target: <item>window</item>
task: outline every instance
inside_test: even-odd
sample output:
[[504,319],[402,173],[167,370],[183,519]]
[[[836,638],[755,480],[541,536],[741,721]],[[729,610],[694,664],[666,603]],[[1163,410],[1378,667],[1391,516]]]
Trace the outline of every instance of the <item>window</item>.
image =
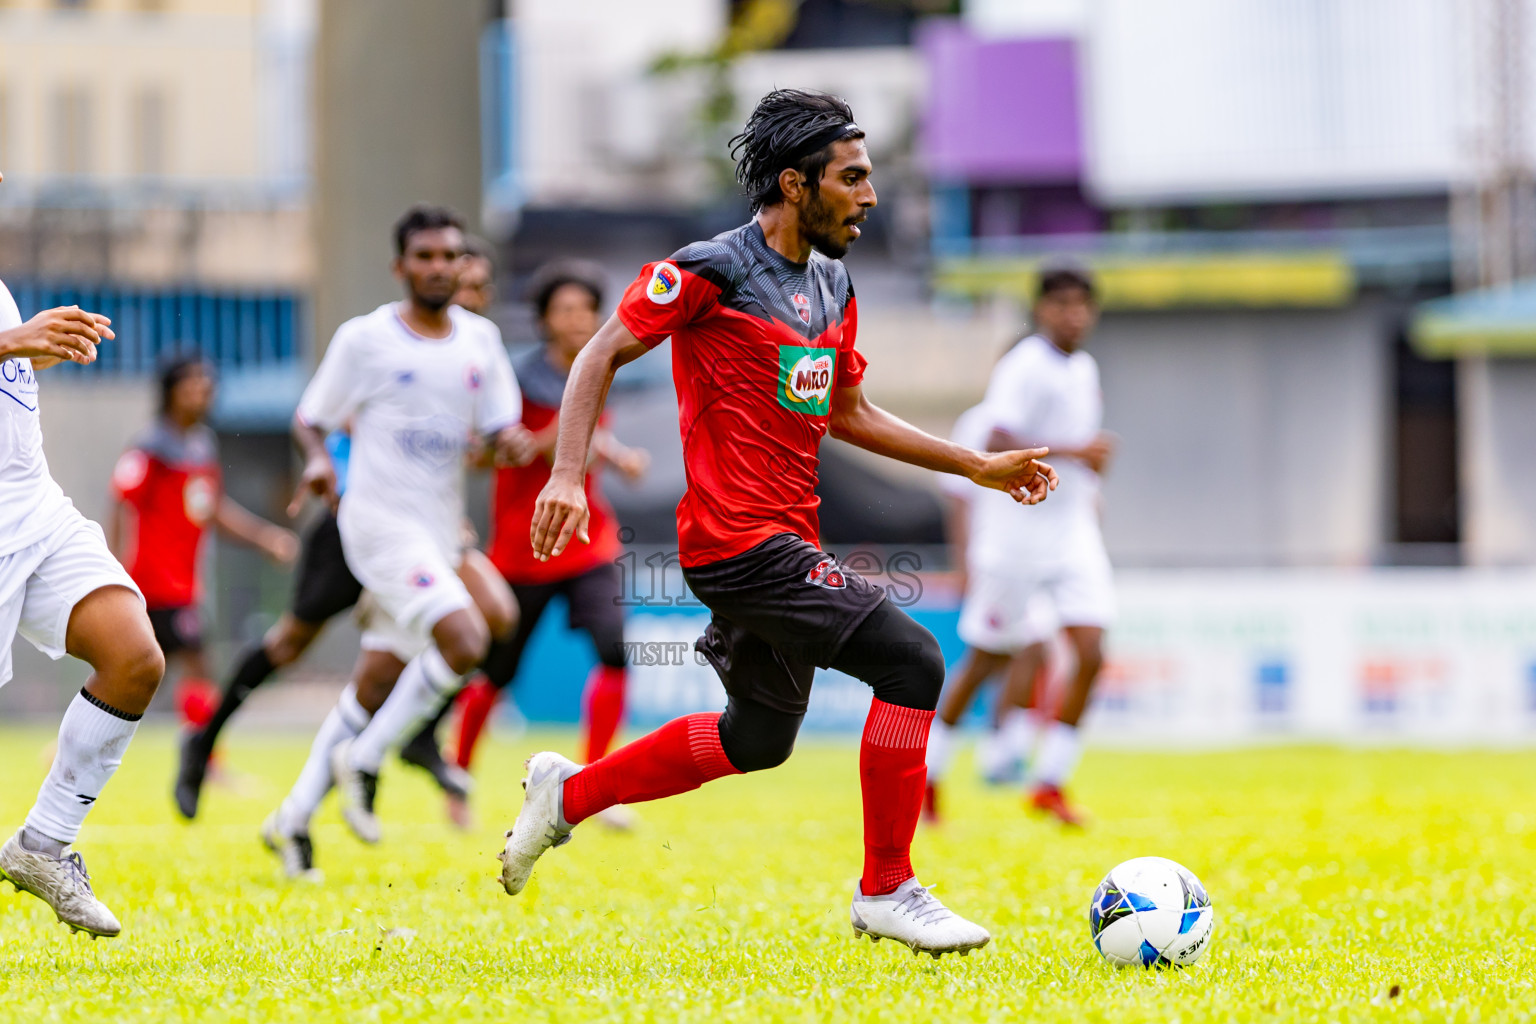
[[50,115],[52,173],[66,175],[86,175],[92,170],[93,116],[91,97],[83,87],[67,87],[54,94]]
[[132,169],[134,174],[142,176],[160,176],[167,173],[168,134],[166,96],[158,89],[150,87],[139,91],[133,98],[131,115]]

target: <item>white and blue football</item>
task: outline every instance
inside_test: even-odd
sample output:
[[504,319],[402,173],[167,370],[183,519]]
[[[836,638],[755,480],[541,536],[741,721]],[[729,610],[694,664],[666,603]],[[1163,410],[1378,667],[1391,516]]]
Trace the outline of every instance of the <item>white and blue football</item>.
[[1158,857],[1142,857],[1126,861],[1111,870],[1094,892],[1089,915],[1091,934],[1096,949],[1116,966],[1187,966],[1198,961],[1208,947],[1215,915],[1206,891],[1195,875],[1174,861]]

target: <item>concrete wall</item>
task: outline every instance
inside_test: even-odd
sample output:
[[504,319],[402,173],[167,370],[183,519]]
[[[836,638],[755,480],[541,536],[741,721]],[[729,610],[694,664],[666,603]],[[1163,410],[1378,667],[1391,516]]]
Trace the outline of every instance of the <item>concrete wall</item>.
[[1385,539],[1391,466],[1389,349],[1379,310],[1365,303],[1341,311],[1118,314],[1107,316],[1091,345],[1103,372],[1107,426],[1122,436],[1122,447],[1105,486],[1106,539],[1117,562],[1138,565],[1334,565],[1367,563]]
[[315,290],[316,349],[320,349],[341,322],[400,295],[389,269],[393,251],[389,230],[411,204],[426,202],[451,205],[474,224],[479,218],[481,195],[478,60],[479,36],[487,10],[484,0],[322,0],[316,67],[316,175],[315,188],[318,272]]

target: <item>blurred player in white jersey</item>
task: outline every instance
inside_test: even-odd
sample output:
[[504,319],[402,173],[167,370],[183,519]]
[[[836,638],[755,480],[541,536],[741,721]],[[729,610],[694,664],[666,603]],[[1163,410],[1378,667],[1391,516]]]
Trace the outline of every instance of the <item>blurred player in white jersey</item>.
[[1045,653],[1045,642],[1064,628],[1077,661],[1076,673],[1042,736],[1031,767],[1032,806],[1068,824],[1082,824],[1063,792],[1081,752],[1078,726],[1103,662],[1103,634],[1116,615],[1112,573],[1101,534],[1099,478],[1113,452],[1113,437],[1102,430],[1102,396],[1096,361],[1082,348],[1097,321],[1097,308],[1092,279],[1080,269],[1056,269],[1043,272],[1032,314],[1037,332],[1021,341],[996,364],[982,407],[991,430],[988,447],[1002,451],[1025,444],[1049,446],[1057,461],[1060,484],[1050,502],[1028,507],[994,501],[990,492],[978,495],[973,505],[967,591],[958,631],[967,644],[982,651],[1019,651],[1011,673],[1014,680],[1033,681]]
[[[1041,661],[1035,656],[1015,666],[1017,652],[1011,649],[992,650],[969,646],[964,656],[947,681],[930,731],[926,762],[927,784],[924,801],[924,819],[933,824],[940,818],[942,780],[951,759],[958,726],[981,686],[1007,669],[1008,681],[999,693],[995,717],[978,750],[978,765],[986,781],[996,784],[1018,781],[1022,758],[1035,733],[1034,714],[1008,700],[1011,693],[1028,695],[1030,687],[1014,680],[1015,670],[1037,671]],[[946,500],[946,524],[952,563],[957,567],[962,595],[968,591],[969,548],[974,534],[971,525],[973,503],[984,491],[965,479],[941,474],[939,484]],[[979,404],[960,414],[952,431],[951,440],[966,447],[986,449],[993,429],[985,406]]]
[[[302,774],[278,811],[263,825],[263,837],[290,875],[306,874],[314,867],[308,820],[333,782],[340,791],[345,818],[361,839],[378,841],[378,823],[371,810],[377,775],[385,754],[436,713],[484,658],[492,635],[486,616],[462,581],[465,455],[478,450],[486,463],[527,461],[532,445],[520,422],[521,400],[498,329],[490,321],[451,304],[464,260],[463,223],[447,209],[417,206],[397,223],[395,272],[407,296],[339,327],[298,407],[293,434],[307,457],[301,488],[336,505],[335,472],[325,441],[326,432],[348,426],[352,435],[347,486],[337,513],[345,559],[373,603],[363,638],[365,654],[356,677],[322,725]],[[512,601],[500,579],[497,600]]]
[[0,686],[12,675],[11,644],[18,633],[55,660],[67,653],[90,664],[94,672],[64,713],[52,766],[24,825],[0,849],[0,877],[47,902],[62,923],[95,936],[116,936],[121,928],[113,913],[95,897],[82,857],[71,849],[85,817],[116,770],[164,672],[164,661],[137,586],[109,551],[101,527],[81,515],[52,478],[42,449],[37,372],[65,361],[87,364],[95,360],[97,343],[114,337],[107,318],[72,307],[45,310],[24,323],[9,290],[0,282]]
[[[188,821],[196,818],[206,773],[222,730],[251,694],[276,672],[298,660],[332,619],[358,604],[363,588],[347,565],[335,513],[328,507],[306,531],[290,606],[262,639],[238,657],[215,710],[202,728],[189,730],[183,738],[173,795],[179,811]],[[514,630],[516,610],[510,601],[498,603],[499,572],[482,553],[466,549],[460,576],[498,638]],[[484,316],[494,296],[493,269],[488,245],[470,237],[452,303]],[[467,815],[468,773],[444,759],[433,742],[400,750],[401,759],[427,770],[449,798],[449,806]],[[403,668],[393,656],[364,652],[357,673],[377,686],[392,686],[397,672],[390,676],[390,663]],[[344,430],[331,432],[326,439],[339,494],[344,493],[351,438]],[[297,503],[290,514],[301,511]]]

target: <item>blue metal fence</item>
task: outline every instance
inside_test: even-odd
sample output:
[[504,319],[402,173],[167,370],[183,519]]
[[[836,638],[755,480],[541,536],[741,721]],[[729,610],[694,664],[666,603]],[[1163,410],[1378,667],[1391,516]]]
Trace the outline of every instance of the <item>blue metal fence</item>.
[[97,361],[89,366],[70,365],[59,370],[88,376],[151,373],[165,352],[196,350],[203,352],[221,372],[290,366],[304,354],[305,311],[302,297],[285,291],[222,291],[187,289],[160,289],[54,282],[8,283],[24,318],[43,309],[73,304],[111,318],[116,340],[100,347]]

